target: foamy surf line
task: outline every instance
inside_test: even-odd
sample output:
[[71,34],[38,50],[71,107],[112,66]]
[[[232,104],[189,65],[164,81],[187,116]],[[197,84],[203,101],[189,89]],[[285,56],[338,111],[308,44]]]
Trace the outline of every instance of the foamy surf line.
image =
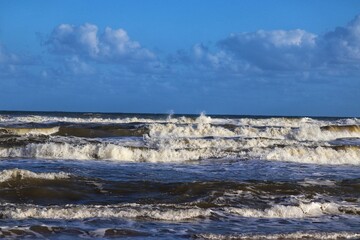
[[187,117],[183,116],[174,118],[170,115],[161,117],[154,115],[153,118],[133,117],[113,117],[109,118],[103,117],[94,117],[84,116],[80,117],[54,116],[34,115],[20,116],[0,115],[0,122],[5,123],[54,123],[58,122],[75,123],[177,123],[181,124],[205,122],[210,123],[212,118],[205,116],[203,114],[196,118],[194,117]]
[[81,117],[66,116],[68,114],[64,113],[65,116],[58,116],[34,115],[33,114],[16,116],[9,114],[0,114],[0,122],[5,123],[52,123],[57,122],[80,123],[132,123],[136,122],[151,123],[175,123],[179,124],[196,123],[226,124],[230,124],[240,126],[253,126],[262,127],[266,126],[287,127],[300,127],[306,125],[314,125],[318,126],[333,125],[360,125],[360,119],[354,118],[345,118],[336,120],[316,119],[308,117],[294,117],[290,118],[286,117],[259,117],[251,118],[238,116],[240,117],[231,116],[232,118],[212,116],[213,117],[207,116],[203,113],[198,116],[179,116],[174,117],[173,115],[152,115],[152,117],[141,117],[141,114],[133,117],[124,117],[120,116],[104,117],[108,114],[97,114],[100,116],[91,116],[80,114]]
[[47,206],[47,207],[32,205],[5,205],[0,211],[0,218],[7,219],[26,219],[30,218],[49,219],[63,219],[68,220],[75,219],[98,218],[128,218],[133,219],[140,218],[167,221],[179,221],[207,217],[211,215],[211,210],[194,207],[178,207],[171,205],[168,206],[164,205],[149,205],[127,204],[122,205],[76,205],[54,206]]
[[190,124],[186,125],[166,124],[153,124],[149,126],[149,133],[146,135],[151,139],[161,139],[190,138],[213,137],[225,137],[229,138],[233,137],[250,138],[264,138],[278,140],[310,141],[315,142],[328,141],[345,138],[360,138],[360,131],[347,131],[345,127],[342,131],[333,131],[322,128],[318,126],[305,126],[298,128],[293,128],[283,127],[277,128],[271,127],[257,128],[248,126],[246,127],[233,127],[229,129],[229,127],[221,125],[220,126],[208,124]]
[[31,143],[20,147],[0,148],[0,157],[5,158],[29,158],[52,159],[96,160],[106,160],[136,162],[175,162],[198,161],[206,159],[238,159],[249,160],[256,159],[261,160],[291,162],[311,164],[340,165],[345,164],[356,165],[360,165],[360,147],[354,147],[320,147],[294,146],[254,148],[227,148],[223,149],[218,147],[208,148],[190,148],[172,149],[165,146],[159,146],[156,148],[122,146],[112,143],[93,143],[89,142],[84,144],[68,143]]
[[68,178],[72,175],[71,174],[63,172],[53,173],[36,173],[28,170],[20,169],[14,168],[16,169],[10,169],[4,170],[0,172],[0,183],[9,181],[10,180],[14,180],[35,179],[43,179],[47,180],[64,179]]
[[0,133],[14,134],[17,135],[51,135],[56,133],[59,131],[60,127],[42,128],[22,128],[18,127],[20,128],[0,128]]
[[224,213],[247,218],[286,219],[301,219],[316,218],[328,215],[331,216],[348,215],[357,217],[360,213],[359,207],[355,206],[342,206],[336,203],[322,203],[315,202],[311,203],[302,203],[298,206],[292,206],[276,205],[268,209],[262,210],[246,208],[227,207],[223,208],[219,207],[215,208],[201,208],[194,206],[189,206],[178,204],[135,204],[93,205],[74,205],[70,204],[66,205],[41,206],[28,204],[26,205],[19,205],[7,204],[0,206],[0,216],[4,219],[26,219],[30,218],[47,219],[62,219],[67,220],[76,219],[99,218],[119,218],[132,219],[141,218],[165,221],[179,221],[197,218],[206,218],[212,216],[224,216]]
[[264,210],[245,208],[228,207],[224,209],[226,212],[244,217],[251,218],[277,218],[288,219],[305,218],[318,217],[326,215],[330,215],[335,216],[335,215],[354,214],[359,214],[360,210],[358,206],[342,206],[336,203],[325,203],[313,202],[311,203],[301,203],[297,206],[276,205],[270,208]]
[[6,127],[0,128],[0,136],[8,134],[21,136],[32,135],[56,135],[93,138],[95,137],[138,136],[143,136],[150,140],[156,140],[190,138],[204,138],[208,137],[223,138],[257,138],[294,141],[303,142],[319,142],[334,141],[340,139],[360,139],[360,131],[350,131],[344,130],[338,131],[334,131],[323,129],[317,126],[310,127],[308,126],[295,129],[291,128],[278,128],[268,127],[260,129],[251,127],[238,127],[227,129],[226,126],[219,126],[208,124],[191,124],[187,125],[167,124],[159,124],[155,123],[144,126],[133,126],[132,128],[124,126],[105,126],[107,125],[93,127],[79,126],[63,126],[35,128],[23,127]]
[[[72,133],[76,135],[91,135],[88,131],[98,131],[98,134],[105,134],[106,129],[102,128],[94,129],[86,129],[81,124],[103,124],[146,124],[149,129],[148,137],[153,138],[179,138],[210,137],[232,137],[284,139],[302,141],[326,141],[335,140],[341,138],[360,138],[360,125],[352,123],[358,120],[353,120],[350,125],[337,125],[336,122],[319,122],[313,119],[306,118],[292,119],[281,118],[261,119],[216,119],[202,115],[194,119],[183,117],[176,118],[158,119],[127,118],[121,119],[85,118],[52,117],[40,116],[31,116],[2,118],[1,124],[5,126],[0,128],[0,132],[21,135],[51,135],[57,133],[61,130],[63,134],[71,136]],[[69,128],[61,124],[62,127],[43,127],[35,128],[16,126],[18,127],[6,127],[6,122],[11,125],[17,122],[22,124],[29,123],[68,123]],[[128,131],[109,131],[113,134],[134,134],[134,132]],[[294,125],[289,125],[289,123],[299,123]],[[242,121],[245,121],[245,125]]]
[[293,232],[295,233],[290,233],[268,234],[231,234],[227,235],[217,234],[196,234],[194,237],[198,239],[215,240],[235,240],[239,239],[250,240],[283,239],[317,239],[325,240],[348,239],[360,239],[360,232]]

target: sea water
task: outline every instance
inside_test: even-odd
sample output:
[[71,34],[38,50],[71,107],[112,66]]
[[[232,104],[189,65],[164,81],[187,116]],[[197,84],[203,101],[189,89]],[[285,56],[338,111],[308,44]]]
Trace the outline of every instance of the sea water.
[[327,118],[281,117],[162,115],[128,114],[13,112],[0,112],[0,238],[39,239],[73,239],[82,238],[109,239],[113,238],[138,239],[360,239],[360,118]]

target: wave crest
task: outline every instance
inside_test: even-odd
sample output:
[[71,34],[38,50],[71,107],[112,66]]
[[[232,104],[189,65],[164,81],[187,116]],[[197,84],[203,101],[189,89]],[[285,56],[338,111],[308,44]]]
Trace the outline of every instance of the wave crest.
[[300,203],[299,206],[292,206],[276,205],[270,208],[263,210],[243,208],[238,208],[230,207],[225,209],[227,212],[236,214],[244,217],[261,218],[297,218],[316,217],[327,214],[337,215],[341,213],[339,210],[339,205],[332,203],[319,203],[316,202],[307,204],[303,203]]
[[62,172],[56,173],[36,173],[28,170],[20,169],[14,168],[16,169],[10,169],[1,171],[0,174],[0,182],[4,182],[15,179],[17,180],[28,179],[30,178],[35,179],[44,179],[51,180],[69,178],[70,174]]
[[202,217],[206,217],[211,215],[211,211],[202,209],[195,207],[178,207],[162,205],[157,206],[153,205],[123,204],[125,205],[76,205],[56,206],[46,207],[30,205],[18,206],[14,207],[6,206],[4,210],[0,211],[1,218],[12,219],[41,218],[48,219],[74,219],[97,218],[142,218],[169,221],[179,221]]

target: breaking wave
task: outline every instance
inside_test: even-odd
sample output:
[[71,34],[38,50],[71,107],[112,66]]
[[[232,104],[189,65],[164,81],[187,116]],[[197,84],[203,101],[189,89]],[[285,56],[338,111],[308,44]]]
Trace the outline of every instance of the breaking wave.
[[7,169],[9,170],[4,170],[0,172],[0,183],[5,182],[12,180],[33,179],[45,179],[49,180],[60,179],[69,178],[70,174],[62,172],[56,173],[36,173],[28,170],[20,169]]
[[[360,210],[359,205],[360,119],[320,118],[263,117],[213,116],[175,116],[136,114],[33,113],[14,112],[6,115],[3,111],[0,115],[0,219],[4,226],[0,226],[0,238],[72,238],[117,238],[130,236],[159,238],[242,239],[342,239],[360,238],[359,225]],[[326,232],[330,228],[335,232]],[[242,233],[235,233],[240,228]]]
[[49,135],[57,133],[59,131],[59,127],[52,127],[50,128],[0,128],[0,133],[5,134],[24,135]]
[[[185,142],[157,142],[153,143],[153,148],[150,146],[139,147],[133,146],[123,146],[113,143],[85,142],[81,144],[61,142],[39,143],[31,143],[21,146],[16,146],[8,148],[0,148],[0,157],[5,158],[11,157],[55,159],[76,159],[81,160],[96,159],[141,162],[180,162],[207,159],[252,159],[284,161],[317,164],[347,164],[360,165],[360,147],[356,146],[318,146],[318,147],[290,145],[277,145],[278,141],[274,143],[270,141],[256,141],[244,142],[232,140],[209,141],[199,140],[189,140],[187,146],[184,147]],[[265,147],[257,147],[262,145]]]
[[[173,118],[112,118],[107,119],[98,117],[76,118],[41,116],[14,116],[7,118],[2,115],[2,119],[20,122],[26,122],[25,126],[17,124],[0,128],[0,157],[5,158],[10,157],[56,159],[97,159],[140,162],[180,162],[207,159],[257,159],[275,161],[284,161],[315,164],[347,164],[360,165],[360,126],[357,119],[345,119],[327,121],[308,118],[273,118],[253,119],[247,118],[239,119],[212,118],[202,114],[196,118],[183,117]],[[49,127],[47,122],[56,122],[56,126]],[[33,126],[33,122],[42,122],[39,124]]]
[[238,208],[232,207],[224,209],[228,212],[233,213],[239,215],[243,217],[260,218],[297,218],[318,217],[324,215],[338,215],[342,213],[339,209],[341,209],[339,205],[334,203],[320,203],[314,202],[308,204],[304,203],[300,203],[299,206],[292,206],[276,205],[270,208],[263,210],[244,208]]
[[55,116],[33,115],[20,116],[0,115],[0,122],[5,123],[17,124],[20,123],[59,123],[57,122],[66,123],[99,123],[103,124],[110,123],[116,123],[120,124],[129,123],[163,123],[167,122],[172,123],[192,123],[195,121],[201,121],[201,119],[205,119],[208,117],[204,116],[203,118],[198,118],[198,120],[194,120],[194,118],[187,117],[183,117],[173,118],[171,116],[163,117],[144,118],[138,117],[111,117],[111,118],[92,116],[72,117],[58,116],[60,117]]
[[0,149],[0,157],[25,157],[34,158],[57,159],[76,159],[80,160],[97,159],[127,161],[144,162],[167,162],[186,161],[213,158],[217,158],[231,156],[231,154],[215,149],[209,149],[189,150],[183,149],[179,150],[163,149],[158,149],[136,148],[120,146],[113,144],[94,144],[90,143],[82,145],[77,145],[66,143],[55,143],[33,144],[32,143],[22,147],[7,148]]
[[179,221],[210,216],[212,211],[193,207],[178,207],[162,205],[157,206],[153,205],[123,204],[125,205],[77,205],[55,206],[44,207],[35,205],[11,206],[5,206],[5,209],[0,210],[0,218],[7,219],[22,219],[31,218],[54,219],[68,219],[103,218],[139,218],[160,220],[167,221]]
[[[267,149],[263,150],[262,148],[259,152],[265,152],[259,154],[267,160],[271,160],[286,161],[303,163],[318,164],[332,164],[336,165],[341,164],[349,164],[360,165],[360,147],[343,147],[338,149],[329,147],[321,147],[321,146],[314,148],[304,147],[289,146],[281,148]],[[256,153],[252,155],[256,157],[258,156]]]
[[74,204],[62,205],[42,206],[29,204],[19,205],[6,204],[0,207],[0,218],[7,219],[24,219],[31,218],[54,219],[74,219],[97,218],[136,218],[153,219],[167,221],[179,221],[197,218],[202,218],[209,217],[213,214],[222,216],[222,210],[229,214],[233,214],[248,218],[280,218],[284,219],[321,217],[323,215],[343,215],[345,214],[358,215],[360,211],[356,206],[341,206],[335,203],[315,203],[301,204],[298,206],[292,206],[276,205],[268,209],[262,210],[246,208],[228,207],[223,209],[213,208],[201,208],[194,206],[188,206],[169,204],[147,204],[143,205],[134,203],[128,204],[100,205],[72,205]]
[[200,123],[200,124],[180,126],[175,124],[168,124],[164,125],[156,124],[151,125],[149,135],[152,138],[156,137],[159,138],[166,138],[173,137],[171,138],[188,137],[206,137],[210,136],[217,137],[232,137],[237,135],[233,132],[222,127],[216,127],[211,125],[207,123]]

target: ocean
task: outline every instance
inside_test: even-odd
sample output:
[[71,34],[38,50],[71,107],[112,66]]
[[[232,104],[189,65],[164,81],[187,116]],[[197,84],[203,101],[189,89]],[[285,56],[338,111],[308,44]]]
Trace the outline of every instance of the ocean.
[[265,117],[233,116],[130,114],[31,112],[0,112],[0,238],[11,239],[248,239],[360,239],[360,118]]

